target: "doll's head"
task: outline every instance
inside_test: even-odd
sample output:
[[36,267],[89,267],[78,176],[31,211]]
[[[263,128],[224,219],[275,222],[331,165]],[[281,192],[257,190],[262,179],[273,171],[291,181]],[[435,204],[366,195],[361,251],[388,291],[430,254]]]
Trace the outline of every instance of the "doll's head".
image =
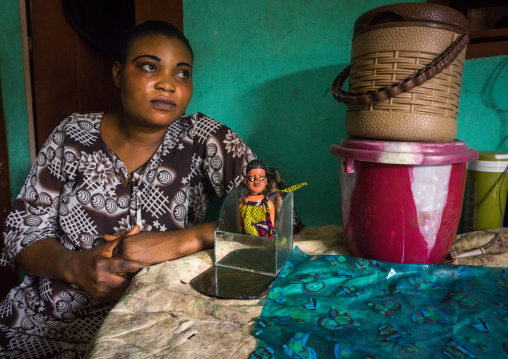
[[176,38],[188,49],[193,60],[193,52],[190,44],[187,38],[173,25],[165,21],[157,20],[151,20],[140,24],[134,27],[124,34],[122,38],[119,42],[119,46],[117,51],[116,60],[120,62],[120,64],[124,65],[131,45],[135,40],[146,36],[163,35],[169,38]]
[[265,188],[267,184],[266,172],[267,168],[265,164],[260,160],[256,159],[251,161],[247,164],[246,175],[244,180],[244,184],[251,194],[261,194]]

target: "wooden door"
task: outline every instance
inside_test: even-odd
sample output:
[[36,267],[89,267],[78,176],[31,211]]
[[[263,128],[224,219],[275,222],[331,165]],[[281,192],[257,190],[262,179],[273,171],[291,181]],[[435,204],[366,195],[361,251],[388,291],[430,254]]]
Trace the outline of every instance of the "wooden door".
[[[35,125],[37,149],[39,149],[56,125],[73,112],[97,112],[117,110],[121,107],[118,91],[112,81],[112,71],[113,59],[85,42],[74,30],[65,18],[61,0],[32,0],[30,15],[32,52],[31,54]],[[183,9],[181,0],[135,0],[135,22],[139,23],[150,19],[166,20],[183,30]]]
[[79,37],[65,18],[61,1],[57,0],[32,0],[30,15],[32,52],[31,54],[34,110],[37,149],[39,149],[56,125],[72,113],[77,112],[95,112],[115,110],[120,108],[120,102],[117,90],[112,81],[111,72],[113,60],[86,43]]
[[[0,222],[3,226],[11,207],[11,196],[9,176],[9,164],[7,150],[7,146],[5,124],[1,92],[1,85],[0,88],[0,189],[1,193],[0,198]],[[12,287],[18,283],[18,277],[16,269],[7,268],[2,266],[0,270],[0,300],[4,298],[7,293]],[[3,239],[0,243],[0,254],[3,249]]]

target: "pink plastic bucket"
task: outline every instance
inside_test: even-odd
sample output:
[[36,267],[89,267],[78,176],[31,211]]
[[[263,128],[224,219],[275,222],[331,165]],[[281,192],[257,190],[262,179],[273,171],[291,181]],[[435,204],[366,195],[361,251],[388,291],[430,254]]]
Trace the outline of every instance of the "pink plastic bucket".
[[448,143],[427,143],[345,139],[338,144],[332,146],[331,153],[340,158],[340,179],[342,220],[348,247],[354,256],[384,261],[402,263],[441,263],[446,256],[453,242],[459,223],[462,207],[466,177],[467,162],[478,159],[478,152],[460,141]]

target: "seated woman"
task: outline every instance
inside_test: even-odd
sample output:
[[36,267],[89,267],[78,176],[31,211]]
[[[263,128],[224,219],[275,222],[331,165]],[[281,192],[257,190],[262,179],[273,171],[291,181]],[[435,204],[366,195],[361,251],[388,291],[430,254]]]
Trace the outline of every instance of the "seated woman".
[[0,304],[0,357],[12,358],[82,357],[91,339],[115,301],[121,297],[133,277],[141,268],[212,247],[216,223],[200,224],[211,196],[215,193],[221,198],[244,178],[246,163],[256,157],[230,128],[200,113],[184,116],[193,92],[193,54],[187,39],[173,25],[160,21],[151,21],[137,26],[128,33],[123,44],[123,50],[113,68],[113,81],[120,91],[123,107],[122,112],[73,114],[58,125],[42,148],[6,221],[3,234],[5,247],[0,263],[6,265],[18,264],[27,273],[22,283],[13,289]]

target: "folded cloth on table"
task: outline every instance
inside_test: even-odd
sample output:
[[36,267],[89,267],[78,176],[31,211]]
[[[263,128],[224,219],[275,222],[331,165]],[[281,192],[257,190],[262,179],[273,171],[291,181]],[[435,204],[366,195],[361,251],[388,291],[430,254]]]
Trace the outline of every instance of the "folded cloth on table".
[[273,284],[260,316],[253,331],[259,340],[256,350],[251,354],[251,358],[379,358],[435,358],[440,357],[463,358],[487,358],[508,356],[508,273],[506,268],[496,268],[455,265],[396,264],[340,255],[307,255],[296,247],[286,265]]

